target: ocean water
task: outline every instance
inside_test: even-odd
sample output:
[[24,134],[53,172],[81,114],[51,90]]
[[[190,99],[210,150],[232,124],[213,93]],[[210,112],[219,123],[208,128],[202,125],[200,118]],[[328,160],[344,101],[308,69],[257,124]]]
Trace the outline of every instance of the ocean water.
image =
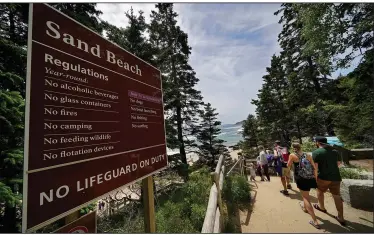
[[[242,127],[242,125],[226,124],[225,124],[221,126],[221,134],[217,137],[225,141],[224,144],[227,147],[235,145],[241,140],[243,140],[242,135],[242,134],[238,132]],[[175,150],[169,149],[167,151],[168,154],[175,154],[179,153],[179,149],[173,149]],[[192,136],[190,136],[189,139],[196,139]]]
[[238,132],[242,127],[242,126],[243,125],[225,124],[221,126],[221,134],[217,137],[225,141],[224,145],[227,146],[231,146],[236,145],[239,141],[243,140],[242,135],[242,134]]

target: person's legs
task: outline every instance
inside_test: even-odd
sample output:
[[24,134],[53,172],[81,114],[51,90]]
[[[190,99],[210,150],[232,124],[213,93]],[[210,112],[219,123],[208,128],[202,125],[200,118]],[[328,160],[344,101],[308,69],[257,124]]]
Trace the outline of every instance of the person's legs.
[[317,189],[317,195],[319,207],[321,210],[326,210],[324,204],[324,192],[323,192],[319,189]]
[[262,167],[264,168],[264,173],[268,181],[270,181],[269,169],[268,164],[266,164]]
[[333,197],[337,211],[338,211],[338,219],[341,221],[345,221],[343,213],[343,202],[340,195],[333,195]]
[[287,188],[289,189],[293,188],[292,187],[290,183],[290,177],[289,173],[287,177],[286,175],[286,180]]
[[283,187],[284,191],[287,191],[286,181],[286,177],[285,176],[281,176],[281,180]]
[[343,202],[340,193],[340,182],[331,182],[329,189],[330,191],[333,196],[336,208],[338,212],[338,218],[340,221],[344,221],[343,208]]
[[318,225],[318,222],[314,212],[314,210],[310,201],[309,191],[304,191],[300,189],[301,194],[303,199],[304,205],[304,207],[308,212],[310,214],[315,225]]
[[319,179],[317,181],[317,187],[318,185],[317,191],[317,195],[319,207],[322,211],[325,211],[324,198],[324,194],[327,190],[329,186],[330,182],[328,181],[326,181]]
[[283,179],[285,180],[285,184],[287,189],[291,189],[292,188],[290,184],[290,170],[287,168],[283,168],[282,171],[282,173],[283,171],[282,176],[286,177]]
[[258,173],[261,178],[262,176],[261,167],[259,164],[257,167],[257,173]]
[[261,177],[261,181],[263,181],[263,177],[261,167],[259,164],[257,167],[257,172],[260,177]]

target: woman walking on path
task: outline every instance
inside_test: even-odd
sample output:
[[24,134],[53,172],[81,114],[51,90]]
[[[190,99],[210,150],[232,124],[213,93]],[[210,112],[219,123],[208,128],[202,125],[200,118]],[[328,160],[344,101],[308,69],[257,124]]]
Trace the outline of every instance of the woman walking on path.
[[312,206],[309,193],[311,188],[317,188],[317,184],[316,180],[317,176],[317,170],[314,163],[312,156],[303,152],[299,143],[293,143],[292,145],[294,153],[290,154],[287,166],[289,170],[294,163],[295,174],[294,172],[296,184],[300,191],[303,199],[303,203],[300,201],[300,205],[303,211],[311,215],[312,219],[309,223],[316,228],[320,230],[320,227],[314,212],[313,206]]

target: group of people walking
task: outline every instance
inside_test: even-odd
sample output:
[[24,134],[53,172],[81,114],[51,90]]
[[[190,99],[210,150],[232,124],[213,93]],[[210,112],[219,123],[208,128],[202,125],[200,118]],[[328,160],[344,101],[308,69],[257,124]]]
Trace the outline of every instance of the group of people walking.
[[[250,165],[251,180],[255,181],[256,172],[261,177],[261,181],[265,181],[265,177],[270,182],[269,167],[273,167],[281,179],[283,189],[279,192],[288,197],[288,189],[293,189],[290,183],[291,173],[292,169],[294,173],[294,178],[303,200],[300,204],[301,208],[304,212],[309,213],[312,219],[309,223],[316,228],[320,230],[320,226],[315,214],[315,210],[325,213],[327,213],[324,203],[324,194],[328,189],[333,197],[338,214],[335,218],[343,227],[346,224],[343,213],[343,201],[340,195],[340,187],[342,179],[340,175],[339,166],[341,163],[339,153],[327,144],[327,137],[314,137],[316,148],[311,154],[303,152],[301,143],[292,143],[292,152],[289,151],[287,147],[282,147],[279,140],[274,143],[273,155],[262,146],[258,147],[260,152],[257,158],[257,165]],[[311,204],[310,197],[310,189],[317,189],[318,204]]]

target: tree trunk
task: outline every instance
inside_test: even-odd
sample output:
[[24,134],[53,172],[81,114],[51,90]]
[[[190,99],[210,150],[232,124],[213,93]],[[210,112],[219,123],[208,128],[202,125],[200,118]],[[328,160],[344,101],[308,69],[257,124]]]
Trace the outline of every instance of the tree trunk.
[[187,164],[186,154],[185,149],[183,137],[182,121],[181,112],[181,108],[178,104],[177,109],[177,122],[178,138],[180,151],[181,159],[182,163]]
[[317,94],[320,94],[321,92],[321,87],[317,77],[315,76],[314,72],[314,68],[313,64],[312,59],[311,57],[307,57],[307,61],[309,66],[308,65],[309,71],[309,75],[311,76],[313,84],[314,84],[315,92],[316,90]]
[[327,132],[329,135],[330,136],[334,136],[336,135],[334,131],[334,127],[333,122],[330,117],[327,117],[326,120],[327,124],[326,126]]
[[283,130],[284,147],[285,146],[288,148],[290,148],[290,140],[291,142],[290,138],[289,133],[287,130]]
[[4,227],[0,230],[4,229],[4,231],[2,232],[9,233],[18,233],[17,228],[16,212],[17,208],[15,207],[13,207],[5,206],[3,221],[3,225]]
[[296,122],[297,128],[298,136],[300,144],[302,144],[302,134],[301,133],[299,121]]

